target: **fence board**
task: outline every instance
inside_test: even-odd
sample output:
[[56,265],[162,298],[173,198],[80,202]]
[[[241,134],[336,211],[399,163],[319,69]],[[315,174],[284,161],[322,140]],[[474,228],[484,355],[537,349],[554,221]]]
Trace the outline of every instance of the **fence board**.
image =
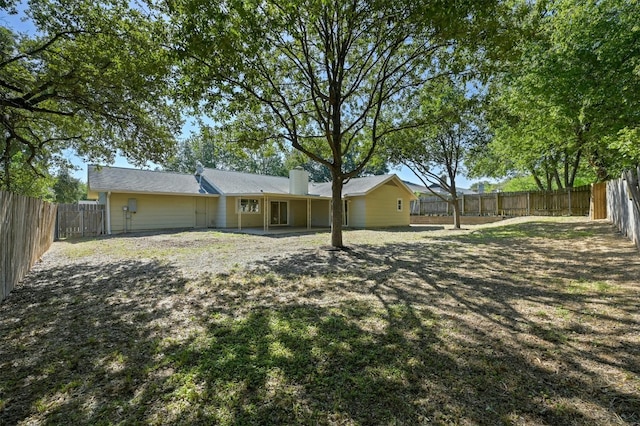
[[56,205],[40,200],[3,191],[0,192],[0,301],[7,297],[18,282],[22,279],[35,263],[48,249],[53,241],[56,212]]
[[590,217],[592,220],[603,219],[607,219],[607,199],[606,195],[607,191],[607,182],[600,182],[602,183],[592,184],[592,191],[590,213]]
[[623,178],[607,182],[606,192],[607,210],[607,219],[611,221],[620,231],[624,235],[633,241],[640,250],[640,187],[638,187],[638,180],[640,180],[640,166],[635,170],[626,172]]
[[56,238],[66,238],[96,236],[104,234],[104,205],[92,204],[72,204],[60,204],[58,210]]
[[[590,186],[581,187],[552,191],[520,192],[497,193],[462,195],[458,201],[462,215],[475,216],[525,216],[530,215],[563,216],[569,215],[580,216],[589,215],[591,191]],[[412,214],[429,215],[450,215],[454,212],[448,203],[435,196],[421,197],[419,210],[417,204],[412,210]]]

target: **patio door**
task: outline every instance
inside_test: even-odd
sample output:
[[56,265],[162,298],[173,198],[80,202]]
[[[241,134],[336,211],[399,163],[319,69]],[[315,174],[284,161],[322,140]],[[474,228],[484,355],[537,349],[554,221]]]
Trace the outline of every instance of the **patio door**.
[[288,225],[288,202],[284,201],[270,201],[270,225]]

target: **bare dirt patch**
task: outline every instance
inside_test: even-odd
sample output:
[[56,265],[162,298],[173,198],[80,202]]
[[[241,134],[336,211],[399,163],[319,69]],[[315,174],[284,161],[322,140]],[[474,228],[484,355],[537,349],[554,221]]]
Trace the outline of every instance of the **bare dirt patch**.
[[122,237],[57,243],[0,308],[0,424],[74,423],[333,424],[637,424],[640,420],[640,255],[630,242],[618,235],[608,223],[577,218],[527,218],[451,231],[448,227],[415,227],[403,230],[345,232],[351,250],[338,252],[319,249],[329,241],[327,233],[273,238],[206,231]]

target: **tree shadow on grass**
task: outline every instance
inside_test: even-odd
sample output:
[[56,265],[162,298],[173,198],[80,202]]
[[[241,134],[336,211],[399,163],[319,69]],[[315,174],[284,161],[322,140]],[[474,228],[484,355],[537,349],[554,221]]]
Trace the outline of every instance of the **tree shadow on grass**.
[[[556,246],[543,244],[539,238],[490,237],[469,241],[463,236],[381,246],[362,245],[345,252],[309,250],[285,257],[274,257],[255,265],[255,270],[203,276],[197,281],[187,283],[173,266],[154,261],[105,264],[72,263],[64,267],[37,268],[0,307],[0,423],[33,422],[75,424],[118,423],[229,424],[631,424],[640,421],[640,369],[637,277],[640,265],[634,248],[608,247],[606,263],[597,251],[572,248],[572,238]],[[610,263],[626,266],[626,273],[612,274]],[[598,239],[611,230],[594,228]]]
[[64,267],[36,268],[0,307],[0,424],[13,424],[24,419],[59,424],[88,424],[123,420],[118,414],[128,410],[128,419],[138,419],[130,410],[144,410],[145,396],[141,390],[148,381],[148,368],[152,368],[159,339],[155,334],[159,329],[154,322],[170,315],[175,306],[163,305],[163,300],[184,290],[185,281],[173,267],[154,261],[147,262],[129,261],[103,264],[71,263]]
[[[493,232],[483,237],[465,236],[428,241],[423,244],[389,244],[383,247],[360,246],[346,252],[310,252],[266,261],[257,267],[257,271],[285,276],[287,282],[325,280],[322,286],[311,286],[299,299],[318,306],[329,299],[342,308],[358,300],[377,301],[387,319],[400,307],[419,319],[419,330],[431,336],[414,347],[408,341],[398,342],[405,356],[395,357],[396,363],[376,357],[369,366],[374,369],[389,365],[425,388],[416,392],[405,385],[411,405],[396,418],[390,413],[378,413],[384,421],[419,422],[426,418],[489,424],[513,421],[556,424],[599,424],[620,421],[632,423],[640,421],[640,354],[638,336],[640,321],[637,302],[640,263],[632,246],[607,251],[607,262],[602,262],[602,253],[594,247],[576,249],[571,240],[612,235],[611,227],[600,224],[577,229],[574,224],[541,224],[508,227],[507,231]],[[391,323],[387,320],[385,332],[375,346],[384,346],[390,335],[406,335],[412,328],[404,322]],[[536,238],[550,237],[566,244],[542,246]],[[371,419],[356,411],[349,411],[349,418],[368,423]],[[437,318],[438,332],[424,326],[431,323],[428,318]],[[376,351],[370,347],[355,351],[361,354]],[[362,329],[358,334],[360,339],[369,334]],[[513,233],[523,235],[514,241]]]

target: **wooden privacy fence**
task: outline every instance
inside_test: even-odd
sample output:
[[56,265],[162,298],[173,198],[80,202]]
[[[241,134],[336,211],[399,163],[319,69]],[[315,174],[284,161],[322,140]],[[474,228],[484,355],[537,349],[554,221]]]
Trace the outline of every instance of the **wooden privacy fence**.
[[56,205],[37,199],[7,192],[0,191],[0,302],[7,296],[41,256],[46,252],[53,242],[56,216]]
[[105,214],[104,205],[92,204],[60,204],[58,207],[56,234],[56,239],[65,238],[95,236],[104,234],[105,224]]
[[[461,195],[457,201],[462,215],[487,216],[525,216],[534,215],[557,216],[589,216],[590,207],[591,187],[586,185],[581,187],[552,191],[520,192],[501,192],[482,194]],[[453,215],[453,207],[448,203],[435,196],[427,196],[418,201],[412,205],[411,214],[428,215]]]
[[605,219],[607,218],[607,201],[606,197],[607,193],[607,182],[599,182],[601,183],[592,184],[592,188],[590,204],[590,217],[592,220]]
[[606,187],[607,213],[607,219],[611,221],[620,231],[624,235],[633,241],[640,250],[640,166],[633,170],[626,171],[620,179],[608,181]]

